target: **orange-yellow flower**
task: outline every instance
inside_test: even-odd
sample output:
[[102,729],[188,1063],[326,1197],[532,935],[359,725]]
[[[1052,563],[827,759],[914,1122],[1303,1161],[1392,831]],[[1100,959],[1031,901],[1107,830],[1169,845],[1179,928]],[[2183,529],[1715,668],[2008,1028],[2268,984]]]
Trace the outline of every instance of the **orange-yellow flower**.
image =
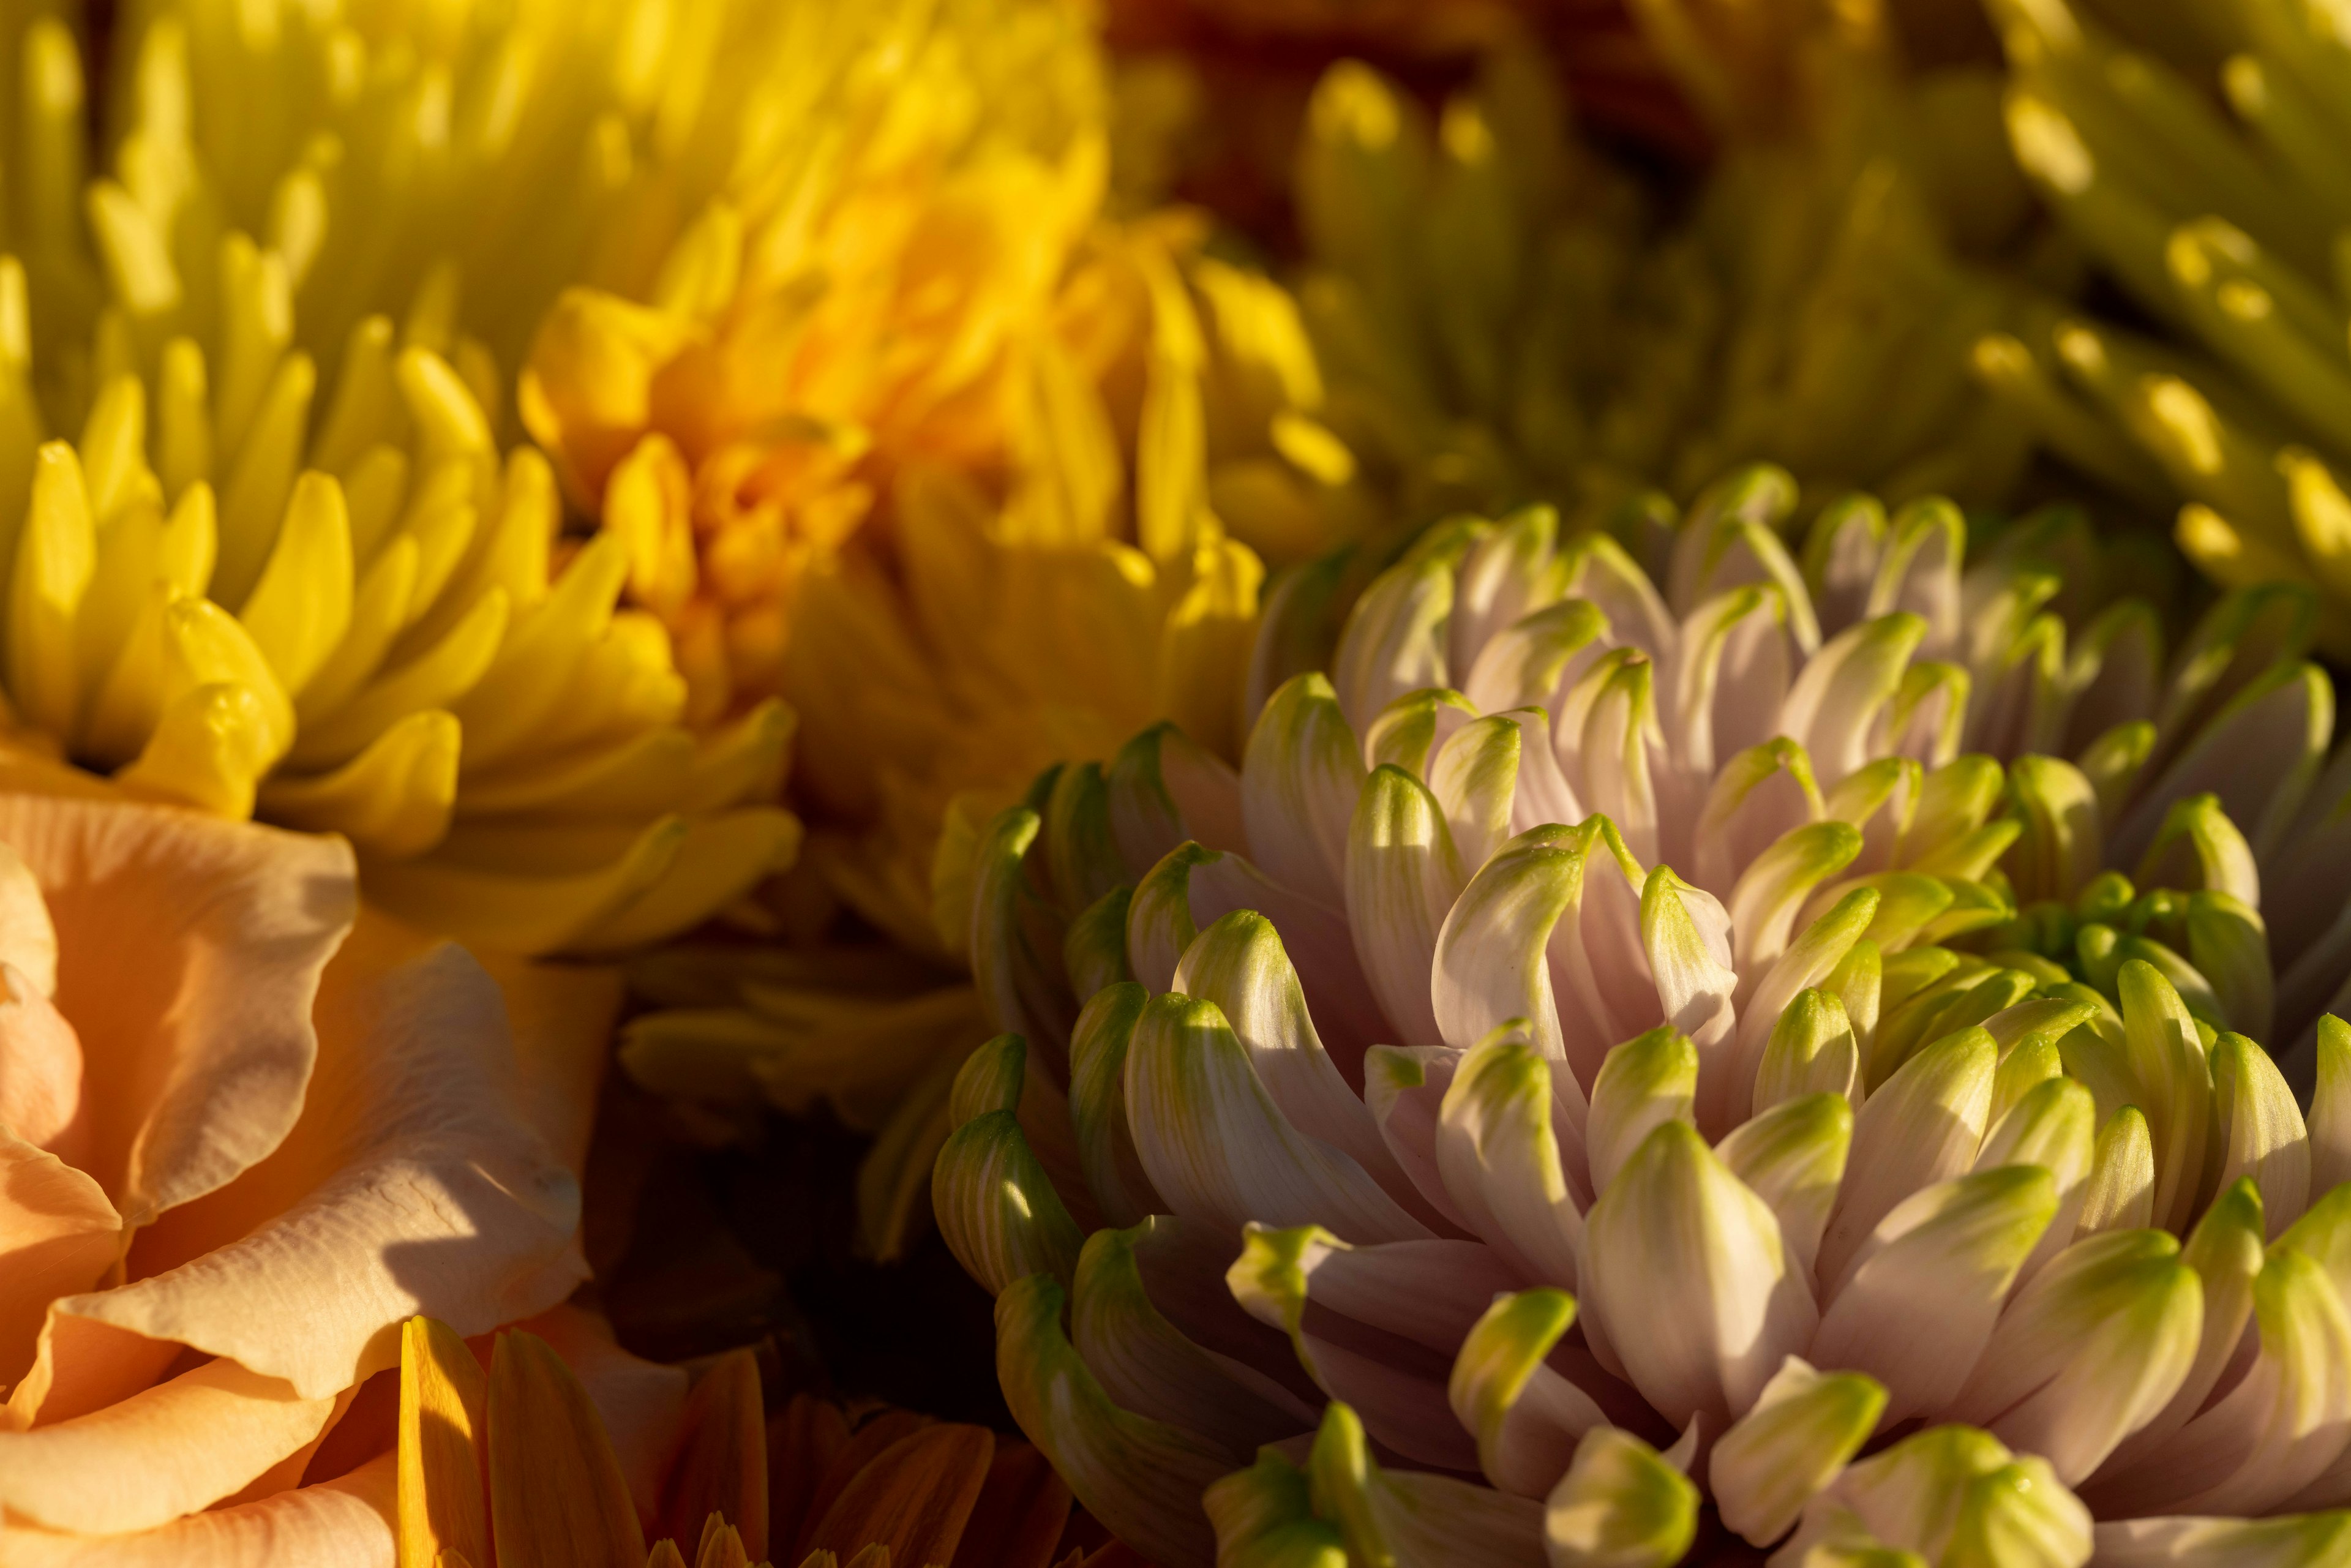
[[583,976],[560,998],[526,989],[510,1017],[497,982],[460,948],[426,940],[358,904],[351,852],[344,843],[127,800],[66,769],[11,758],[0,785],[0,1557],[12,1563],[236,1561],[235,1505],[277,1509],[283,1519],[343,1505],[290,1493],[367,1379],[399,1362],[399,1323],[425,1311],[475,1334],[554,1307],[585,1274],[575,1241],[580,1124],[535,1126],[530,1107],[586,1104],[598,1057],[576,1047],[609,1019],[610,994]]

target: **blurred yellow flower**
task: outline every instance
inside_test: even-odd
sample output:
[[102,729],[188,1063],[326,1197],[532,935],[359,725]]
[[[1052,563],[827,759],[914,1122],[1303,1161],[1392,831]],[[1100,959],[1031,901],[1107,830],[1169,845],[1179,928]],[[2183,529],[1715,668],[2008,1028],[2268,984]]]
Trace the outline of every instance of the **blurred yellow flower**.
[[2011,66],[2005,111],[2010,141],[2037,192],[2080,244],[2151,317],[2161,340],[2085,313],[2033,332],[1987,337],[1976,349],[1977,373],[2027,418],[2038,440],[2070,465],[2157,515],[2174,514],[2176,541],[2207,575],[2226,586],[2294,580],[2317,592],[2320,643],[2337,658],[2351,655],[2351,369],[2345,351],[2351,301],[2340,235],[2351,217],[2343,152],[2351,143],[2351,47],[2338,9],[2272,1],[2167,0],[2138,5],[2002,1],[1993,5]]
[[1272,284],[1201,254],[1196,224],[1171,214],[1117,228],[1099,225],[1108,157],[1098,47],[1082,15],[1040,0],[975,0],[960,6],[878,9],[822,101],[827,155],[780,206],[715,203],[695,223],[662,283],[640,299],[583,287],[564,295],[541,328],[521,384],[521,413],[606,534],[625,541],[630,598],[670,628],[695,724],[716,725],[780,692],[802,710],[802,794],[859,841],[826,863],[833,883],[868,917],[903,941],[936,949],[927,916],[930,855],[948,800],[968,788],[1010,793],[1074,734],[1114,734],[1136,718],[1180,710],[1228,735],[1262,558],[1297,559],[1347,531],[1351,458],[1311,415],[1322,391],[1292,305]]

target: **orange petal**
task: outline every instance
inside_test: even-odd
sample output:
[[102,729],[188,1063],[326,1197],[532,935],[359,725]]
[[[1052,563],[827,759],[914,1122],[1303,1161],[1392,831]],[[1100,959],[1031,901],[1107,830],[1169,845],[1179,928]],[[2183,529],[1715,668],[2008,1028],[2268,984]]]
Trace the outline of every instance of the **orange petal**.
[[910,1564],[949,1563],[988,1474],[995,1446],[994,1436],[983,1427],[956,1424],[929,1426],[896,1442],[863,1467],[839,1496],[814,1531],[809,1546],[846,1554],[877,1543],[887,1548],[893,1560]]
[[708,1517],[702,1533],[695,1568],[750,1568],[752,1558],[747,1554],[741,1534],[733,1527],[715,1513]]
[[600,291],[574,287],[559,296],[538,329],[517,390],[519,410],[530,433],[552,455],[575,497],[592,504],[600,495],[607,474],[651,421],[650,398],[653,374],[695,336],[693,324]]
[[0,961],[0,1126],[29,1145],[48,1150],[70,1164],[78,1165],[86,1155],[88,1125],[81,1116],[83,1065],[81,1048],[72,1027],[26,971],[10,962]]
[[478,956],[504,995],[521,1082],[523,1109],[560,1161],[576,1176],[583,1175],[597,1108],[598,1095],[625,989],[619,967],[528,959],[515,955],[489,952]]
[[0,1385],[20,1379],[33,1361],[47,1302],[57,1296],[89,1289],[113,1263],[119,1252],[120,1219],[94,1180],[48,1154],[0,1130]]
[[977,1501],[963,1531],[951,1568],[1049,1568],[1068,1522],[1072,1502],[1071,1491],[1040,1451],[1025,1442],[999,1443]]
[[720,1359],[695,1385],[686,1402],[680,1448],[665,1490],[664,1531],[681,1542],[695,1538],[706,1518],[721,1517],[740,1534],[750,1561],[767,1557],[768,1538],[768,1458],[760,1380],[755,1354],[743,1349]]
[[798,1542],[820,1516],[811,1507],[836,1455],[849,1440],[848,1424],[840,1407],[805,1393],[796,1394],[785,1409],[769,1421],[767,1440],[769,1460],[769,1534],[780,1548]]
[[16,852],[0,843],[0,960],[24,970],[41,997],[53,996],[57,982],[58,940],[37,877]]
[[262,1500],[196,1514],[152,1531],[95,1538],[11,1527],[5,1539],[9,1568],[277,1568],[295,1563],[305,1568],[383,1568],[392,1562],[392,1521],[395,1487],[393,1456],[388,1454],[352,1473],[320,1485],[281,1492]]
[[[230,1357],[315,1397],[348,1387],[399,1362],[399,1323],[421,1313],[471,1335],[539,1311],[568,1295],[581,1275],[569,1246],[579,1210],[577,1186],[522,1114],[498,989],[461,948],[426,944],[385,918],[369,914],[328,969],[318,997],[319,1054],[303,1118],[276,1154],[224,1190],[167,1215],[133,1248],[132,1273],[162,1270],[119,1290],[68,1298],[55,1312]],[[94,1375],[89,1369],[57,1364],[55,1379],[68,1388]]]
[[23,1431],[0,1432],[0,1510],[53,1530],[99,1534],[154,1528],[234,1495],[285,1458],[316,1441],[336,1411],[335,1398],[303,1399],[284,1381],[259,1375],[228,1360],[214,1360],[89,1415]]
[[583,1385],[545,1340],[519,1330],[500,1335],[493,1359],[489,1396],[489,1480],[496,1551],[500,1568],[643,1568],[647,1552],[633,1501],[594,1404]]
[[674,1542],[665,1537],[656,1542],[648,1556],[645,1568],[685,1568],[684,1560]]
[[889,1407],[880,1411],[850,1434],[832,1455],[820,1481],[810,1495],[804,1511],[799,1543],[792,1555],[796,1557],[810,1550],[815,1528],[861,1470],[885,1449],[913,1433],[934,1424],[934,1418],[913,1411]]
[[585,1387],[596,1407],[642,1517],[657,1518],[666,1464],[677,1448],[683,1408],[688,1391],[684,1370],[643,1360],[619,1347],[608,1323],[594,1314],[567,1303],[517,1325],[546,1339]]
[[224,1186],[271,1153],[294,1125],[318,1051],[310,1013],[321,970],[349,928],[355,908],[355,873],[350,848],[340,840],[299,835],[168,807],[13,793],[0,795],[0,835],[37,878],[57,933],[59,957],[54,1001],[79,1035],[86,1079],[108,1087],[88,1105],[90,1141],[87,1169],[110,1195],[130,1228]]
[[486,1433],[487,1383],[470,1348],[444,1324],[420,1316],[402,1326],[398,1450],[400,1482],[397,1547],[400,1568],[434,1568],[444,1552],[478,1563],[490,1562],[483,1439]]

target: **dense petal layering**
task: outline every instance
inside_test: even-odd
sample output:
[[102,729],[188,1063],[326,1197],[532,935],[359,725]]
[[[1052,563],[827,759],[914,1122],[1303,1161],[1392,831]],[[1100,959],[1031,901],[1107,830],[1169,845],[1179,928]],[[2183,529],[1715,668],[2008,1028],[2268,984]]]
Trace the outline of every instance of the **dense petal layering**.
[[[2065,517],[2037,517],[1967,566],[1963,524],[1947,505],[1833,504],[1792,549],[1786,476],[1756,469],[1711,489],[1678,526],[1562,541],[1544,511],[1436,532],[1362,596],[1331,665],[1273,688],[1236,774],[1162,727],[1102,765],[1066,765],[982,836],[968,879],[975,966],[1000,1038],[969,1058],[953,1087],[932,1191],[949,1245],[998,1298],[998,1369],[1016,1416],[1098,1517],[1162,1562],[1668,1563],[1751,1545],[1781,1563],[2220,1562],[2333,1537],[2351,1491],[2351,1312],[2337,1263],[2351,1030],[2322,1013],[2342,970],[2281,1004],[2261,883],[2324,849],[2327,687],[2304,660],[2312,607],[2291,589],[2224,600],[2167,662],[2151,612],[2124,601],[2069,641],[2049,563],[2085,542]],[[2295,1042],[2274,1060],[2248,1031]]]
[[2351,360],[2346,357],[2346,301],[2334,237],[2351,218],[2342,153],[2351,143],[2351,39],[2328,7],[2271,0],[2241,5],[2194,0],[2128,8],[2001,1],[1991,6],[2012,65],[2004,113],[2017,160],[2053,212],[2168,334],[2168,342],[2092,316],[2063,319],[2034,333],[1990,336],[1975,348],[1976,368],[2058,455],[2119,493],[2176,517],[2178,544],[2214,580],[2231,586],[2281,580],[2308,584],[2322,597],[2321,640],[2338,656],[2351,648],[2351,549],[2344,468],[2351,449]]
[[0,678],[18,732],[145,795],[347,836],[360,851],[376,900],[428,927],[521,953],[630,947],[694,925],[792,858],[799,825],[773,806],[791,728],[779,703],[701,734],[684,725],[686,688],[664,629],[620,603],[629,565],[622,541],[565,541],[558,476],[544,456],[512,445],[512,392],[527,332],[563,282],[610,268],[649,274],[686,240],[660,213],[706,200],[743,141],[744,83],[674,96],[750,23],[628,32],[605,7],[532,7],[501,19],[459,8],[414,36],[378,6],[142,7],[116,36],[118,138],[108,173],[84,179],[81,76],[74,39],[54,21],[24,31],[26,110],[47,130],[13,144],[9,181],[46,193],[0,256]]
[[[1332,67],[1306,103],[1291,193],[1306,255],[1286,287],[1201,254],[1165,218],[1098,230],[1076,252],[1047,331],[1011,360],[1035,376],[1067,360],[1059,390],[1021,403],[1008,479],[911,471],[872,491],[888,528],[868,529],[796,601],[784,687],[802,716],[797,785],[825,820],[810,858],[830,893],[872,925],[941,960],[932,1008],[954,1007],[954,968],[970,963],[956,895],[933,895],[937,873],[958,875],[983,825],[1057,758],[1106,755],[1144,723],[1168,718],[1206,751],[1234,761],[1271,685],[1327,656],[1326,632],[1403,537],[1452,512],[1548,499],[1579,533],[1646,503],[1651,484],[1684,499],[1733,460],[1777,459],[1802,478],[1808,512],[1851,484],[1873,483],[1900,501],[1938,491],[1997,501],[2025,455],[2021,424],[1970,383],[1958,349],[1996,324],[2022,329],[2023,297],[1958,252],[1999,238],[2030,205],[2022,188],[1956,218],[1942,173],[1899,152],[1929,138],[1959,166],[2005,164],[1982,71],[1900,92],[1870,42],[1807,26],[1819,111],[1769,136],[1741,134],[1689,222],[1665,226],[1647,214],[1635,180],[1578,139],[1539,49],[1494,48],[1432,116],[1414,94],[1358,62]],[[633,1058],[648,1084],[693,1093],[706,1063],[738,1062],[788,1105],[827,1093],[897,1106],[887,1147],[930,1146],[947,1078],[904,1071],[915,1037],[858,1085],[801,1071],[795,1020],[857,999],[774,987],[750,967],[728,980],[714,959],[689,987],[667,972],[652,995],[674,1010],[647,1027]],[[637,450],[671,479],[627,486],[626,497],[671,497],[660,550],[679,618],[716,591],[721,520],[685,476],[692,443],[655,419]],[[1283,635],[1261,640],[1247,688],[1234,685],[1260,603],[1260,568],[1304,560],[1261,596]],[[903,1196],[921,1162],[894,1161],[871,1186]],[[862,484],[889,470],[880,444],[854,470]]]
[[1333,68],[1308,103],[1292,195],[1306,256],[1295,287],[1331,393],[1327,419],[1368,479],[1415,521],[1544,499],[1580,528],[1649,484],[1685,499],[1733,462],[1778,461],[1822,493],[1865,486],[1900,502],[1940,491],[1973,503],[2003,501],[2025,455],[2021,424],[1970,384],[1963,350],[1983,331],[2022,330],[2043,310],[2011,282],[1968,257],[2007,243],[2032,204],[2000,146],[1996,77],[1976,66],[1901,76],[1866,8],[1648,0],[1631,7],[1698,99],[1750,97],[1745,54],[1771,55],[1772,107],[1754,115],[1723,105],[1729,134],[1688,217],[1664,224],[1635,180],[1579,138],[1539,51],[1505,49],[1432,114],[1417,95],[1358,63]]
[[245,1562],[299,1542],[316,1562],[360,1561],[384,1491],[352,1416],[363,1386],[398,1364],[400,1322],[423,1310],[477,1334],[553,1309],[580,1282],[578,1180],[536,1124],[531,1097],[549,1089],[577,1029],[601,1038],[610,1013],[532,1019],[522,1061],[499,984],[465,953],[360,907],[347,844],[130,800],[67,769],[49,768],[64,792],[0,791],[0,1198],[7,1267],[0,1275],[0,1558],[47,1563]]

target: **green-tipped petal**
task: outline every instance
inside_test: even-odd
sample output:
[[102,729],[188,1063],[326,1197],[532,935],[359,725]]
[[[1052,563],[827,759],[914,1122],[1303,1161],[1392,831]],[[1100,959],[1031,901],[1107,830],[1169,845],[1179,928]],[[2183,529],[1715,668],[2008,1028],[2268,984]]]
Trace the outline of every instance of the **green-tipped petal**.
[[1350,829],[1345,875],[1345,906],[1359,960],[1384,1014],[1404,1041],[1433,1045],[1440,1038],[1428,980],[1437,952],[1439,932],[1466,879],[1441,808],[1425,785],[1403,768],[1384,765],[1374,769],[1364,783]]
[[1780,1016],[1767,1041],[1755,1082],[1753,1106],[1759,1115],[1785,1102],[1809,1093],[1823,1092],[1844,1096],[1852,1095],[1858,1084],[1859,1053],[1852,1025],[1841,1000],[1819,989],[1801,990]]
[[2005,1442],[2047,1458],[2066,1485],[2080,1485],[2122,1442],[2154,1419],[2177,1395],[2192,1369],[2203,1324],[2202,1288],[2194,1270],[2180,1261],[2179,1243],[2163,1232],[2138,1230],[2096,1235],[2068,1247],[2017,1292],[1972,1375],[1947,1413],[1952,1418],[1985,1425]]
[[1084,1238],[1030,1148],[1013,1113],[998,1109],[974,1118],[950,1133],[933,1169],[933,1206],[943,1235],[966,1271],[996,1294],[1028,1275],[1044,1275],[1066,1283],[1073,1270]]
[[1048,1275],[1034,1275],[1014,1281],[998,1294],[996,1312],[998,1378],[1012,1415],[1023,1432],[1047,1457],[1086,1509],[1123,1540],[1150,1542],[1155,1556],[1165,1563],[1203,1567],[1215,1560],[1216,1540],[1199,1502],[1204,1490],[1237,1465],[1238,1458],[1198,1436],[1123,1410],[1110,1399],[1072,1347],[1061,1326],[1065,1288]]
[[1973,1028],[1947,1037],[1919,1051],[1865,1102],[1855,1124],[1849,1173],[1820,1248],[1819,1279],[1831,1283],[1840,1280],[1882,1219],[1913,1194],[1964,1173],[1973,1162],[1985,1133],[1997,1064],[1997,1048],[1987,1032]]
[[1886,1404],[1886,1390],[1871,1377],[1852,1372],[1821,1373],[1792,1355],[1766,1386],[1756,1406],[1728,1430],[1715,1447],[1709,1463],[1708,1486],[1726,1526],[1756,1546],[1768,1546],[1788,1531],[1811,1497],[1834,1479],[1876,1429]]
[[1342,714],[1329,680],[1318,673],[1295,676],[1273,694],[1250,733],[1241,771],[1241,804],[1252,856],[1273,879],[1334,908],[1343,903],[1348,831],[1366,774],[1356,736]]
[[1729,1168],[1772,1209],[1779,1221],[1783,1245],[1800,1271],[1810,1277],[1823,1232],[1833,1210],[1851,1149],[1854,1118],[1850,1100],[1841,1093],[1821,1092],[1792,1098],[1743,1124],[1719,1145],[1716,1152]]
[[2211,1054],[2213,1131],[2219,1165],[2218,1183],[2224,1188],[2240,1176],[2252,1176],[2261,1195],[2273,1236],[2300,1218],[2310,1198],[2310,1148],[2304,1120],[2286,1082],[2265,1051],[2240,1033],[2219,1034]]
[[1635,1386],[1667,1420],[1680,1427],[1700,1411],[1739,1415],[1750,1406],[1783,1358],[1808,1344],[1818,1319],[1810,1290],[1783,1246],[1776,1216],[1686,1124],[1667,1121],[1653,1131],[1586,1217],[1581,1304],[1596,1318]]
[[1248,1052],[1215,1003],[1179,995],[1160,995],[1147,1001],[1128,1049],[1123,1077],[1128,1121],[1144,1170],[1176,1215],[1237,1228],[1252,1219],[1272,1224],[1324,1223],[1353,1242],[1426,1238],[1430,1231],[1398,1205],[1363,1167],[1339,1150],[1301,1133],[1287,1120],[1256,1073]]
[[1594,1427],[1606,1424],[1604,1416],[1584,1393],[1543,1363],[1574,1319],[1574,1300],[1562,1291],[1539,1289],[1499,1296],[1463,1341],[1448,1382],[1448,1399],[1457,1418],[1477,1439],[1480,1470],[1498,1490],[1526,1498],[1545,1496],[1572,1462],[1576,1441]]
[[1887,1386],[1889,1422],[1940,1411],[1959,1389],[1991,1336],[2008,1290],[2058,1210],[2057,1184],[2050,1173],[2033,1166],[2006,1166],[1928,1187],[1903,1201],[1877,1225],[1834,1290],[1811,1351],[1826,1364],[1865,1371]]
[[1141,986],[1128,981],[1097,992],[1081,1012],[1071,1034],[1070,1108],[1080,1168],[1104,1218],[1115,1225],[1132,1225],[1164,1207],[1142,1165],[1128,1124],[1124,1095],[1124,1060],[1148,996]]
[[1695,1538],[1700,1494],[1691,1481],[1638,1437],[1614,1427],[1598,1427],[1584,1434],[1572,1466],[1544,1502],[1544,1544],[1548,1561],[1556,1568],[1660,1568],[1679,1562]]
[[2116,977],[2129,1062],[2140,1092],[2137,1103],[2146,1114],[2156,1162],[2153,1223],[2177,1232],[2188,1227],[2203,1172],[2210,1114],[2211,1078],[2208,1057],[2193,1019],[2176,989],[2153,966],[2135,959],[2124,962]]
[[1200,1501],[1215,1531],[1217,1561],[1224,1568],[1349,1568],[1345,1547],[1338,1527],[1314,1515],[1307,1476],[1276,1451],[1261,1450],[1255,1464],[1211,1483]]

